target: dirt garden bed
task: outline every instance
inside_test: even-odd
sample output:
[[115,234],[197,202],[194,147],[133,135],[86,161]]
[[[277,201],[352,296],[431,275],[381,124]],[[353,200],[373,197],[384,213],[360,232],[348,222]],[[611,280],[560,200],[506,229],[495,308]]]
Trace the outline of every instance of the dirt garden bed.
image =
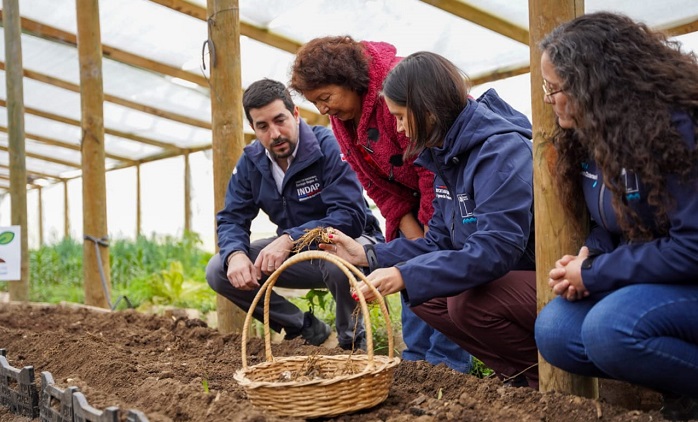
[[[236,335],[222,335],[198,319],[178,318],[138,313],[133,311],[99,312],[84,307],[0,304],[0,347],[6,350],[8,362],[14,367],[33,366],[39,388],[41,371],[50,371],[58,387],[78,386],[91,405],[99,409],[117,405],[122,410],[123,420],[127,409],[139,409],[152,421],[292,421],[301,419],[273,417],[252,406],[243,389],[233,380],[233,374],[241,367],[240,338]],[[496,379],[481,379],[453,371],[446,367],[414,362],[401,362],[397,368],[388,399],[374,408],[325,420],[332,421],[565,421],[662,421],[657,395],[637,388],[636,394],[628,394],[628,386],[613,389],[611,383],[602,384],[602,400],[593,400],[551,392],[545,394],[526,388],[505,387]],[[297,339],[273,345],[273,356],[311,355],[318,352],[317,347],[307,346]],[[248,347],[250,366],[265,359],[262,339],[252,339]],[[0,407],[0,420],[14,422],[30,420],[12,413],[5,407]],[[319,353],[327,355],[345,353],[340,349],[324,349]],[[610,395],[614,391],[623,390],[623,403]]]

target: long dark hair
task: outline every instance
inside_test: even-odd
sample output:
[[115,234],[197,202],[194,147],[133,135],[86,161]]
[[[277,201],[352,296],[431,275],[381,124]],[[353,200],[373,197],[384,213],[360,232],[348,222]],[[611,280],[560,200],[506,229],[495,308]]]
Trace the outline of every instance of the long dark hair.
[[382,95],[399,106],[406,107],[409,121],[410,144],[405,153],[406,159],[417,155],[426,148],[436,147],[441,145],[449,129],[467,104],[468,94],[468,85],[466,76],[451,62],[442,56],[431,52],[416,52],[406,57],[390,71],[383,83]]
[[[685,180],[695,176],[697,152],[691,150],[671,122],[672,111],[687,112],[695,123],[698,107],[698,66],[695,55],[681,52],[679,43],[668,40],[666,36],[619,14],[600,12],[579,17],[556,28],[539,45],[549,58],[562,82],[561,87],[568,99],[568,107],[575,121],[575,129],[563,129],[558,126],[553,134],[553,142],[558,152],[555,172],[560,193],[569,214],[576,218],[580,208],[580,173],[582,163],[590,158],[596,162],[613,197],[612,205],[624,235],[631,240],[645,240],[668,233],[667,211],[673,203],[666,193],[667,176],[676,175]],[[647,203],[654,209],[655,229],[643,224],[638,214],[630,208],[625,197],[625,187],[621,179],[622,168],[634,172],[647,187]]]

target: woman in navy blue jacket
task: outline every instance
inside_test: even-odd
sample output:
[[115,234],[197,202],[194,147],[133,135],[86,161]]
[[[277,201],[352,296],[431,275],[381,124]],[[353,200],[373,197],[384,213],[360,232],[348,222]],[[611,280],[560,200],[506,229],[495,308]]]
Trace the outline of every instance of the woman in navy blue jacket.
[[[415,313],[494,370],[503,380],[538,388],[537,353],[533,332],[536,310],[534,259],[531,125],[524,115],[513,109],[491,89],[476,101],[470,97],[465,77],[450,61],[434,53],[420,52],[408,56],[393,69],[384,81],[383,94],[391,113],[396,116],[398,129],[411,139],[406,156],[420,155],[415,162],[436,174],[434,212],[426,237],[414,240],[400,239],[365,249],[341,232],[332,235],[333,244],[321,246],[358,265],[369,266],[374,269],[367,279],[384,295],[402,291]],[[374,297],[366,286],[361,290],[370,301]]]
[[678,45],[626,17],[609,13],[598,13],[582,16],[557,28],[541,42],[545,102],[552,106],[558,120],[552,141],[558,153],[555,181],[572,222],[582,222],[584,208],[591,217],[591,231],[579,254],[563,256],[550,273],[549,285],[558,296],[542,310],[536,324],[536,337],[542,356],[553,365],[581,375],[620,379],[664,392],[664,416],[670,420],[698,418],[698,155],[696,151],[696,120],[698,116],[698,64],[695,57],[681,52]]

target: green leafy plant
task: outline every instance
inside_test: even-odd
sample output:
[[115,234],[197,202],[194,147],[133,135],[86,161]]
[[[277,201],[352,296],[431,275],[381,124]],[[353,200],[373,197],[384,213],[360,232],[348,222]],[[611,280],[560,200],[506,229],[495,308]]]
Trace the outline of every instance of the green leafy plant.
[[205,311],[209,311],[214,308],[215,298],[214,293],[206,283],[198,282],[185,278],[182,264],[178,261],[172,261],[168,268],[144,277],[139,277],[131,281],[128,291],[129,298],[134,304],[138,304],[141,308],[153,305],[168,305],[186,308],[196,308]]
[[470,374],[475,376],[479,378],[488,378],[494,375],[494,371],[488,367],[481,361],[473,356],[472,359],[472,366]]
[[[212,254],[201,249],[201,239],[197,233],[186,232],[182,237],[164,236],[139,237],[135,240],[118,239],[110,241],[110,277],[112,288],[112,302],[116,302],[120,297],[125,297],[137,306],[155,303],[163,305],[194,307],[204,312],[215,309],[215,295],[205,282],[205,267]],[[64,301],[84,303],[83,264],[83,243],[71,238],[66,238],[52,245],[43,246],[29,253],[30,285],[30,300],[53,303]]]

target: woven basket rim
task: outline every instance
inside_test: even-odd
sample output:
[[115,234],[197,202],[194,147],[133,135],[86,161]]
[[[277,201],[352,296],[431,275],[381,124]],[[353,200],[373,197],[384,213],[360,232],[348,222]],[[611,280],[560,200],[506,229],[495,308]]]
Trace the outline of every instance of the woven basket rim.
[[[241,368],[235,373],[233,378],[242,386],[247,389],[264,388],[284,388],[306,386],[325,386],[370,375],[377,374],[395,367],[400,363],[401,359],[397,357],[391,357],[379,355],[374,356],[374,367],[370,370],[368,364],[367,355],[315,355],[311,356],[299,356],[275,357],[273,361],[267,361],[245,368]],[[246,376],[258,369],[263,369],[272,366],[294,361],[301,362],[313,357],[315,359],[340,360],[344,360],[348,359],[360,361],[362,360],[367,362],[367,366],[361,371],[350,375],[341,375],[326,379],[309,380],[299,381],[286,381],[282,382],[274,381],[253,381]]]

